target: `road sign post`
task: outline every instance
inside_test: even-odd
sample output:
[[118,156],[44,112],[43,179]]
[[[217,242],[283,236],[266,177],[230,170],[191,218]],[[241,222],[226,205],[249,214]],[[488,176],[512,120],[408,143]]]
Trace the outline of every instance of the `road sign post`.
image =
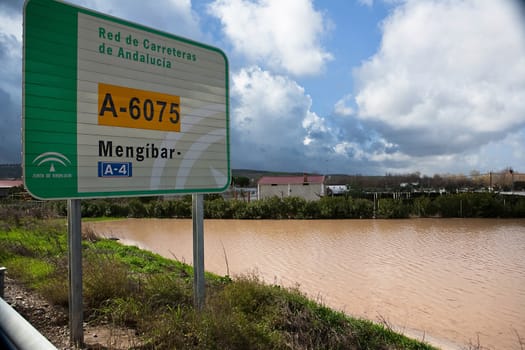
[[70,337],[71,342],[80,348],[84,344],[83,329],[82,284],[82,269],[81,214],[81,204],[79,199],[68,200],[68,259],[69,267],[68,271],[69,283],[69,315]]
[[68,199],[68,211],[70,302],[70,324],[73,343],[83,343],[82,322],[81,217],[79,199],[86,198],[194,194],[194,251],[196,306],[202,307],[204,298],[204,270],[202,193],[226,191],[230,183],[228,62],[225,54],[217,48],[56,0],[26,0],[24,6],[23,83],[22,141],[23,145],[23,174],[25,187],[33,196],[42,199]]
[[202,194],[192,194],[192,209],[193,231],[193,250],[194,284],[194,302],[195,308],[200,310],[204,305],[205,299],[204,256],[204,244],[203,211],[203,198]]

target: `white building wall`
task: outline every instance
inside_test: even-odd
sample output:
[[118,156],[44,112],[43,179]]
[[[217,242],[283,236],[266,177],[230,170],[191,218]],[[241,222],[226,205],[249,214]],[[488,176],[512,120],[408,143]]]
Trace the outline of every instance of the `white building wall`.
[[258,185],[258,195],[259,199],[269,198],[275,196],[279,197],[280,198],[288,197],[289,195],[289,185],[271,185],[262,184]]
[[293,184],[275,185],[260,184],[258,187],[258,193],[259,199],[262,199],[271,197],[276,196],[280,198],[289,197],[298,197],[303,198],[307,200],[317,200],[324,195],[324,184]]

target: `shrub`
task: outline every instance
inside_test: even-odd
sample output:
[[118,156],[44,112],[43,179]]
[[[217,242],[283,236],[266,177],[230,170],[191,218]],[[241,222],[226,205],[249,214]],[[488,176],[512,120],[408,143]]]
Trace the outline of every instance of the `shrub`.
[[104,216],[111,217],[127,217],[130,215],[129,206],[123,203],[112,202],[107,205],[105,209]]
[[409,217],[410,209],[401,199],[382,198],[378,200],[377,216],[383,218],[390,218],[388,219],[397,218],[405,218]]
[[172,210],[172,215],[173,217],[182,218],[190,218],[192,214],[192,208],[191,195],[189,198],[174,200],[171,202]]
[[137,283],[132,279],[128,268],[120,261],[111,255],[95,253],[91,251],[86,251],[83,267],[83,287],[86,300],[89,301],[89,306],[93,308],[99,307],[105,302],[113,298],[125,298],[131,295],[133,291],[137,288]]
[[130,200],[129,205],[129,215],[134,218],[142,218],[147,216],[147,212],[144,203],[140,200],[135,198]]
[[358,198],[353,200],[353,218],[372,218],[373,214],[373,202],[369,200]]
[[204,200],[204,214],[205,218],[222,219],[228,219],[232,218],[231,210],[231,206],[229,201],[225,201],[222,197],[211,200]]

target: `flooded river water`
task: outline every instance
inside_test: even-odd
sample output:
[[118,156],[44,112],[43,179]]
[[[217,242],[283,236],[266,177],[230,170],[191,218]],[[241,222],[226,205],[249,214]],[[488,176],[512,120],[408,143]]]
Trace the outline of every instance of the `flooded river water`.
[[[459,349],[466,346],[469,342],[493,349],[520,349],[520,338],[525,348],[525,220],[473,219],[411,219],[407,220],[278,220],[204,220],[205,269],[223,275],[228,273],[232,276],[256,272],[265,282],[298,287],[307,295],[333,308],[354,316],[385,322],[413,337],[426,340],[448,349]],[[192,220],[166,219],[128,219],[116,221],[91,223],[99,234],[120,238],[123,243],[134,245],[192,264]]]

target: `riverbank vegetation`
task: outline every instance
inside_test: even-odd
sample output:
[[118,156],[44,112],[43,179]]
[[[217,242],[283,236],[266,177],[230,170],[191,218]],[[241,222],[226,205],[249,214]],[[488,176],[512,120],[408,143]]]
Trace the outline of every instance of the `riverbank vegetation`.
[[[255,275],[232,278],[228,276],[206,275],[207,292],[205,305],[201,311],[193,308],[192,273],[191,266],[110,240],[98,238],[93,232],[83,232],[83,289],[85,320],[91,324],[108,324],[113,327],[127,327],[137,333],[136,349],[383,349],[435,349],[428,345],[405,337],[382,325],[350,317],[309,299],[297,289],[290,289],[264,283]],[[26,218],[11,209],[1,213],[0,226],[0,263],[7,267],[9,275],[47,298],[50,303],[67,306],[68,298],[66,226],[63,219],[45,220]]]
[[[227,200],[218,195],[206,195],[204,203],[204,218],[223,219],[359,219],[382,218],[386,219],[418,217],[471,218],[525,218],[525,196],[511,196],[485,192],[483,193],[464,193],[417,197],[411,196],[375,195],[365,193],[333,197],[323,197],[315,201],[308,201],[298,197],[274,197],[261,200]],[[81,204],[82,217],[125,217],[142,218],[146,217],[165,218],[191,218],[191,196],[181,196],[168,199],[155,197],[83,200]],[[37,215],[43,216],[50,215],[66,216],[67,210],[66,201],[50,201],[36,204]],[[16,207],[32,207],[35,211],[35,204],[17,202]]]

